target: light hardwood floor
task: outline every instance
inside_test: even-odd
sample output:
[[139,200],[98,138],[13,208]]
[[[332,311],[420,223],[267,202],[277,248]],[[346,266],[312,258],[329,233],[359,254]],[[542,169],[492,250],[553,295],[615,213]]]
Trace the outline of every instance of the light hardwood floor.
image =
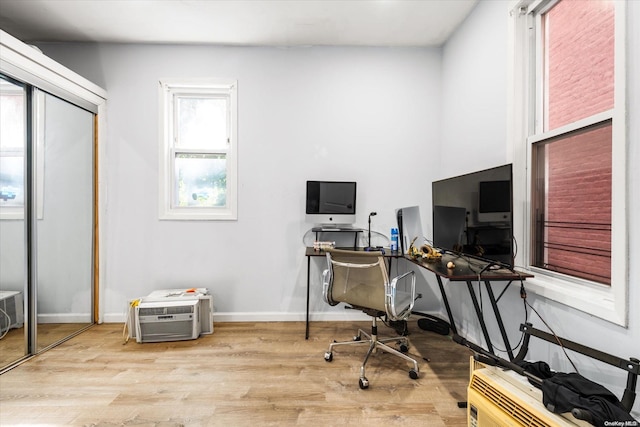
[[[304,324],[295,322],[243,323],[216,323],[214,333],[192,341],[138,344],[134,340],[123,346],[121,324],[98,325],[60,345],[0,376],[0,425],[129,426],[346,426],[466,426],[466,411],[457,407],[457,402],[466,400],[470,353],[467,349],[452,342],[450,338],[421,330],[410,320],[411,354],[418,357],[421,378],[412,381],[408,375],[409,364],[380,351],[366,365],[370,388],[362,391],[358,387],[359,367],[366,347],[337,347],[332,363],[325,362],[323,356],[330,342],[350,339],[358,327],[368,330],[371,325],[365,322],[312,322],[310,340],[304,340]],[[386,327],[379,326],[381,335],[394,333]]]
[[[20,359],[25,355],[25,334],[24,327],[9,330],[0,343],[0,368],[3,368]],[[89,324],[77,323],[69,323],[51,324],[47,323],[37,325],[38,343],[38,348],[42,349],[62,340],[67,337],[89,326]]]

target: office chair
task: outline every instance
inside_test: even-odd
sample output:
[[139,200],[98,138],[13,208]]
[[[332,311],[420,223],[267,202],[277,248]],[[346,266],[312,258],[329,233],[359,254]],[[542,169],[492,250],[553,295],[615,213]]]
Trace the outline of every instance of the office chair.
[[[379,349],[410,362],[413,366],[409,371],[410,379],[418,379],[419,369],[417,362],[406,354],[409,344],[407,337],[378,338],[377,327],[377,319],[386,315],[387,319],[393,321],[406,320],[411,313],[415,298],[415,273],[410,271],[390,280],[384,259],[381,252],[370,252],[327,249],[327,269],[322,273],[323,287],[323,298],[327,304],[334,306],[341,302],[347,304],[353,308],[361,310],[372,318],[371,335],[360,329],[352,341],[331,343],[324,357],[327,362],[333,361],[333,350],[335,346],[346,345],[368,344],[369,348],[360,369],[359,385],[362,390],[368,388],[369,382],[365,375],[365,366],[370,356]],[[394,341],[399,344],[400,352],[385,343]],[[362,340],[363,335],[367,340]]]

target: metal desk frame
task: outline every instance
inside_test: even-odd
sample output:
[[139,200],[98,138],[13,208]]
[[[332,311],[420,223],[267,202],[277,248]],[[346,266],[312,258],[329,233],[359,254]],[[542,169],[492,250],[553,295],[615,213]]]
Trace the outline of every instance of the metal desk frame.
[[[494,315],[510,360],[514,359],[513,353],[498,306],[499,301],[509,286],[515,281],[519,283],[534,276],[527,273],[523,273],[504,268],[492,270],[487,269],[493,263],[488,260],[476,258],[470,256],[445,253],[441,259],[427,261],[411,259],[408,255],[403,258],[435,274],[441,294],[453,333],[457,335],[457,329],[443,282],[443,278],[453,282],[466,282],[468,291],[470,296],[489,352],[495,355],[493,343],[487,329],[482,309],[473,286],[475,280],[483,283],[488,295]],[[503,290],[496,299],[491,283],[496,281],[507,282]],[[450,260],[456,265],[452,270],[445,267]]]

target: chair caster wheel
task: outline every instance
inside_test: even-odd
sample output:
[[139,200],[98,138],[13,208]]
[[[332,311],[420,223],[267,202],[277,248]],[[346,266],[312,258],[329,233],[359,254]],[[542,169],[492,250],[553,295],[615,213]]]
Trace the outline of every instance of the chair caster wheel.
[[399,350],[403,353],[407,353],[408,351],[408,346],[405,344],[401,344]]
[[354,336],[353,339],[353,341],[361,341],[361,337],[359,336]]
[[417,371],[413,369],[412,368],[409,372],[409,377],[414,380],[419,378],[419,375]]
[[332,361],[333,357],[332,352],[326,352],[324,356],[325,361],[330,362]]
[[363,377],[362,376],[359,380],[359,385],[360,389],[367,389],[369,386],[369,382],[367,378]]

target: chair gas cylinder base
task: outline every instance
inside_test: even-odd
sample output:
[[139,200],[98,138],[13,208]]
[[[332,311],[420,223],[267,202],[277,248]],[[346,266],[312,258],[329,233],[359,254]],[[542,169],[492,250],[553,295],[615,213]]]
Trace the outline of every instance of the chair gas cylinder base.
[[[327,268],[323,273],[323,297],[328,304],[335,305],[341,302],[347,304],[352,308],[361,310],[372,318],[371,334],[359,329],[352,341],[331,343],[324,357],[327,362],[332,362],[334,347],[344,345],[368,345],[368,350],[360,369],[359,387],[366,390],[370,384],[364,372],[370,356],[380,350],[400,358],[412,365],[409,371],[409,377],[416,380],[419,376],[419,365],[414,359],[405,354],[409,348],[408,338],[404,336],[385,338],[378,338],[377,320],[383,316],[392,321],[406,320],[410,316],[415,298],[415,272],[410,271],[390,280],[387,271],[383,256],[380,252],[367,252],[332,249],[327,251]],[[387,344],[395,342],[399,349],[394,348]]]

